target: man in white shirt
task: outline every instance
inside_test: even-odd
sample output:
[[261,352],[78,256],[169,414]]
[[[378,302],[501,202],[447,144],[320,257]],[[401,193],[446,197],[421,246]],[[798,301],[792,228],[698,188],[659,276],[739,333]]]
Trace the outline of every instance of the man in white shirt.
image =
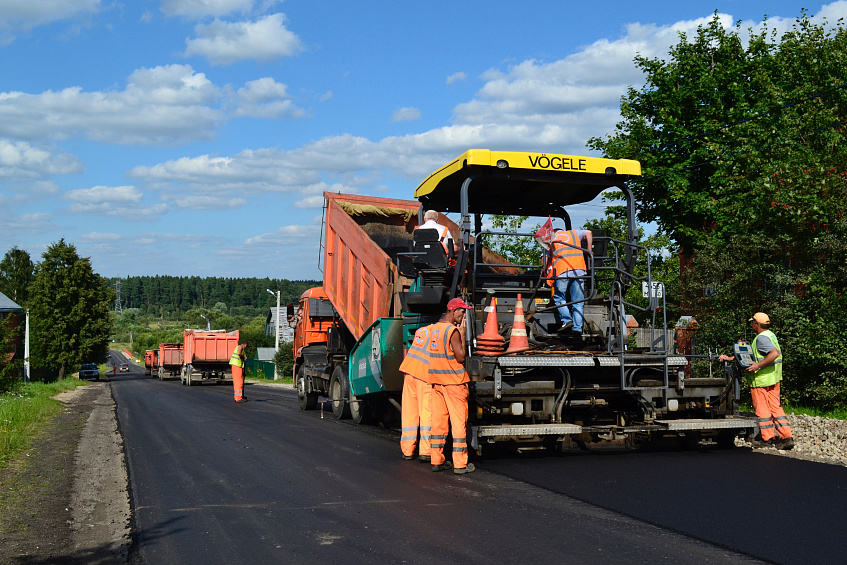
[[429,210],[425,212],[424,217],[425,222],[418,229],[435,229],[438,233],[438,238],[445,250],[445,252],[449,254],[447,243],[448,239],[451,239],[452,237],[447,227],[437,222],[439,218],[439,213],[434,210]]

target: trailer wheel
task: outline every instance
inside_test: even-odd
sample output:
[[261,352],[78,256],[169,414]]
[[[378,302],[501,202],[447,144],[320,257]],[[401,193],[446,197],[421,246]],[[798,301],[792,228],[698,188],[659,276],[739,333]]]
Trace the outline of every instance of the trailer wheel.
[[317,407],[318,394],[314,392],[306,392],[305,368],[301,366],[297,374],[297,390],[299,405],[301,410],[313,410]]
[[333,372],[330,383],[330,396],[333,415],[338,419],[349,419],[351,416],[350,409],[350,405],[348,401],[349,395],[349,385],[347,381],[347,364],[336,367]]

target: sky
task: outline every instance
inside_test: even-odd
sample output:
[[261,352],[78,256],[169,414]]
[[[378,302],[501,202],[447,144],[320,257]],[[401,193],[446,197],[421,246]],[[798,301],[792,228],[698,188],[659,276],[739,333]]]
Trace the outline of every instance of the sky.
[[[413,200],[413,189],[430,173],[470,148],[590,155],[586,140],[611,134],[619,118],[619,102],[628,87],[640,88],[645,80],[632,61],[637,54],[663,58],[682,32],[692,34],[717,12],[724,25],[758,29],[766,15],[769,28],[787,30],[805,7],[809,15],[832,23],[847,15],[847,0],[828,3],[772,0],[541,1],[467,0],[412,3],[377,0],[0,0],[0,255],[17,246],[38,261],[48,246],[64,238],[104,276],[155,275],[321,279],[318,263],[324,190]],[[604,214],[600,200],[570,210],[575,225]]]

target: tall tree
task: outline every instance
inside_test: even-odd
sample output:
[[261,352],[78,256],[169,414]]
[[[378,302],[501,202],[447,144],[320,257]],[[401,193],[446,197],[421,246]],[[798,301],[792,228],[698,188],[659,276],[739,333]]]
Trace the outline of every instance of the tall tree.
[[7,252],[0,263],[0,291],[19,305],[25,307],[28,300],[28,286],[32,282],[34,271],[34,265],[27,251],[14,247]]
[[843,339],[835,321],[847,317],[847,251],[847,222],[843,219],[847,204],[847,129],[847,88],[842,70],[847,66],[847,31],[840,24],[813,23],[803,14],[781,38],[772,29],[746,35],[739,27],[725,29],[717,16],[690,38],[684,35],[666,58],[636,58],[636,63],[647,75],[643,89],[630,89],[621,104],[622,119],[612,137],[591,140],[591,146],[614,158],[635,158],[642,162],[644,175],[630,185],[641,202],[639,220],[656,223],[691,260],[683,278],[691,310],[702,324],[702,339],[724,348],[746,330],[746,320],[756,309],[770,312],[784,349],[788,399],[826,406],[847,405],[847,360],[842,359]]
[[101,362],[106,360],[111,322],[110,307],[115,299],[115,293],[104,278],[93,271],[89,258],[79,258],[75,247],[61,239],[56,243],[50,245],[35,270],[35,277],[30,289],[31,357],[33,366],[59,370],[59,379],[64,378],[70,367],[85,362]]

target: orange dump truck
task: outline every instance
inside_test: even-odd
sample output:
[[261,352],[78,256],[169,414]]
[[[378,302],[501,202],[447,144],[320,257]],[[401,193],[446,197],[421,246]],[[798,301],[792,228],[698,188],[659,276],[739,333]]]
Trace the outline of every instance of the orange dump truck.
[[158,366],[158,378],[163,381],[166,376],[173,377],[181,374],[183,355],[182,356],[183,347],[183,343],[159,343]]
[[159,350],[146,350],[144,355],[145,365],[145,375],[151,375],[157,369],[158,365],[158,360]]
[[229,361],[238,344],[239,334],[238,330],[227,333],[220,331],[201,331],[188,329],[184,331],[183,358],[181,373],[181,384],[190,385],[205,382],[214,382],[218,384],[232,381],[232,376]]
[[399,369],[404,353],[404,326],[399,295],[414,279],[404,277],[405,265],[411,270],[410,251],[418,219],[419,202],[324,192],[326,201],[322,248],[323,286],[306,290],[301,297],[294,341],[294,375],[301,409],[315,409],[319,395],[330,397],[336,417],[351,417],[358,422],[380,416],[390,404],[397,406],[403,382]]

